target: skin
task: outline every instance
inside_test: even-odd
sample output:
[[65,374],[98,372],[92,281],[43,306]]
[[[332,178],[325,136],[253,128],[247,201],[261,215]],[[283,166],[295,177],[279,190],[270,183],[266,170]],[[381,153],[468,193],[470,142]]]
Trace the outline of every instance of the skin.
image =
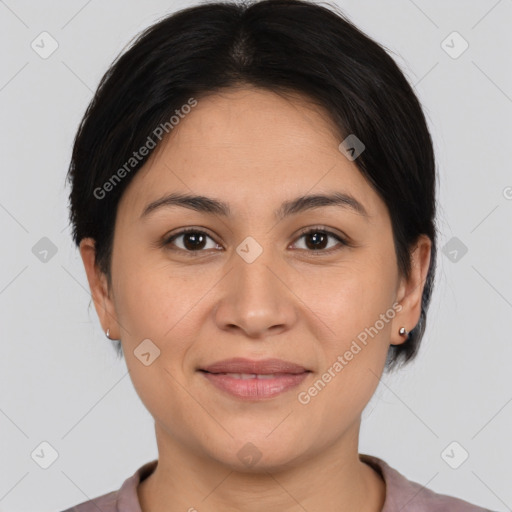
[[[121,339],[130,376],[140,398],[154,418],[159,457],[157,469],[137,487],[143,512],[207,511],[320,510],[379,512],[385,500],[385,484],[377,473],[359,459],[358,446],[361,415],[379,383],[390,344],[402,344],[407,337],[398,335],[401,325],[410,331],[419,320],[423,287],[430,260],[430,239],[422,235],[411,249],[412,271],[408,280],[399,274],[387,207],[357,169],[337,148],[341,140],[327,114],[298,95],[288,98],[248,86],[205,97],[173,130],[127,187],[120,201],[116,218],[112,262],[112,288],[95,264],[94,239],[84,239],[79,246],[95,305],[104,330],[109,328],[111,338]],[[272,399],[245,402],[220,392],[196,370],[200,366],[237,356],[255,359],[274,357],[297,363],[312,371],[301,385]],[[361,331],[375,323],[396,302],[402,308],[306,406],[298,401],[297,394],[309,388],[344,353]],[[301,195],[336,191],[348,192],[364,205],[369,217],[336,205],[295,214],[276,223],[273,213],[283,202]],[[228,202],[233,214],[227,218],[178,207],[162,208],[141,219],[144,206],[170,192],[195,193]],[[182,236],[164,247],[157,244],[185,227],[195,227],[209,234],[200,254],[190,255],[190,237]],[[300,229],[319,226],[350,240],[348,246],[331,237],[314,252],[311,237],[301,236]],[[138,345],[148,337],[160,350],[160,355],[147,367],[133,354]],[[235,249],[249,235],[264,249],[261,255],[249,265]],[[262,458],[251,468],[236,455],[248,441],[256,446]]]

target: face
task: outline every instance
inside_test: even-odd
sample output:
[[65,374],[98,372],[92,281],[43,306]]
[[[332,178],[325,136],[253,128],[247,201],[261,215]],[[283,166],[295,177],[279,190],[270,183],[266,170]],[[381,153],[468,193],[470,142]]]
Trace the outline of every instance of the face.
[[[398,271],[390,219],[385,204],[338,147],[341,142],[325,113],[299,96],[286,99],[269,91],[247,88],[204,97],[176,127],[131,182],[120,201],[116,220],[112,261],[112,288],[107,290],[104,277],[95,271],[91,240],[82,241],[81,250],[99,317],[113,338],[120,338],[135,390],[155,420],[159,447],[179,446],[182,451],[238,469],[247,469],[258,458],[258,467],[278,468],[296,464],[334,445],[353,442],[363,410],[377,386],[390,344],[400,344],[406,339],[397,332],[402,325],[411,330],[419,319],[422,288],[429,262],[430,241],[421,239],[413,255],[412,275],[406,280]],[[171,194],[202,196],[223,203],[226,210],[207,208],[199,201],[184,204],[154,203]],[[300,196],[340,196],[340,202],[302,202],[289,207]],[[213,365],[233,358],[242,358],[247,365]],[[286,362],[259,366],[250,364],[273,358]],[[249,379],[239,379],[241,373],[251,374]]]

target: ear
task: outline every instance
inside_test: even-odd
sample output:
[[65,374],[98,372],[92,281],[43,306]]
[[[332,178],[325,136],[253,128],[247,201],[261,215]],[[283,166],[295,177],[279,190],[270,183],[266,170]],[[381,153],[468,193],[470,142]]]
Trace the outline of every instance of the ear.
[[83,238],[80,243],[80,252],[85,269],[95,307],[97,313],[104,332],[108,329],[110,330],[110,338],[115,339],[120,338],[116,312],[110,292],[106,275],[100,270],[96,263],[96,259],[95,240],[91,238]]
[[432,242],[427,235],[423,234],[418,237],[418,239],[411,253],[411,269],[409,277],[401,276],[397,292],[397,302],[403,307],[393,320],[393,329],[391,337],[391,345],[399,345],[407,341],[407,336],[398,334],[399,329],[403,326],[409,332],[416,326],[420,318],[422,301],[422,295],[430,263],[430,259]]

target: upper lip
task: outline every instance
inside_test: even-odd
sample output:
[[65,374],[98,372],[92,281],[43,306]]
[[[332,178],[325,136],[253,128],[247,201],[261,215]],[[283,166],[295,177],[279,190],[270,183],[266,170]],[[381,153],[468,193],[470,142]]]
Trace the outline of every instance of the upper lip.
[[281,373],[298,374],[310,371],[300,365],[287,361],[273,358],[260,360],[252,360],[244,358],[232,358],[217,362],[199,369],[211,373],[233,373],[256,374],[270,374]]

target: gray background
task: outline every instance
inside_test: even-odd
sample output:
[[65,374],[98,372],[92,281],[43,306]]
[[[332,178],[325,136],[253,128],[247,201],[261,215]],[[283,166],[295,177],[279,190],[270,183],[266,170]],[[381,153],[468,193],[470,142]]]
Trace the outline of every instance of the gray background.
[[[0,217],[2,249],[0,276],[0,330],[2,353],[0,360],[0,511],[56,511],[118,488],[139,466],[157,456],[152,419],[134,391],[124,361],[118,362],[100,327],[90,297],[81,259],[71,240],[67,217],[67,190],[64,181],[75,131],[102,73],[135,34],[165,14],[193,3],[189,1],[0,1],[1,67],[0,71],[1,145]],[[438,219],[440,234],[439,268],[427,333],[417,361],[396,375],[385,377],[364,413],[360,452],[377,455],[408,477],[436,491],[457,496],[497,511],[512,510],[511,459],[512,406],[510,322],[512,310],[512,179],[510,153],[512,100],[511,51],[512,0],[452,1],[338,1],[338,5],[366,33],[387,47],[414,86],[426,111],[438,158],[440,211]],[[58,452],[58,458],[45,470],[30,456],[45,440]],[[31,48],[32,41],[42,46],[40,32],[47,31],[58,42],[58,49],[45,60]],[[451,32],[456,31],[470,44],[465,53],[453,58],[464,46]],[[48,241],[53,243],[57,252],[41,253]],[[464,449],[470,457],[456,469],[449,466],[459,464]],[[455,440],[459,445],[444,451]]]

